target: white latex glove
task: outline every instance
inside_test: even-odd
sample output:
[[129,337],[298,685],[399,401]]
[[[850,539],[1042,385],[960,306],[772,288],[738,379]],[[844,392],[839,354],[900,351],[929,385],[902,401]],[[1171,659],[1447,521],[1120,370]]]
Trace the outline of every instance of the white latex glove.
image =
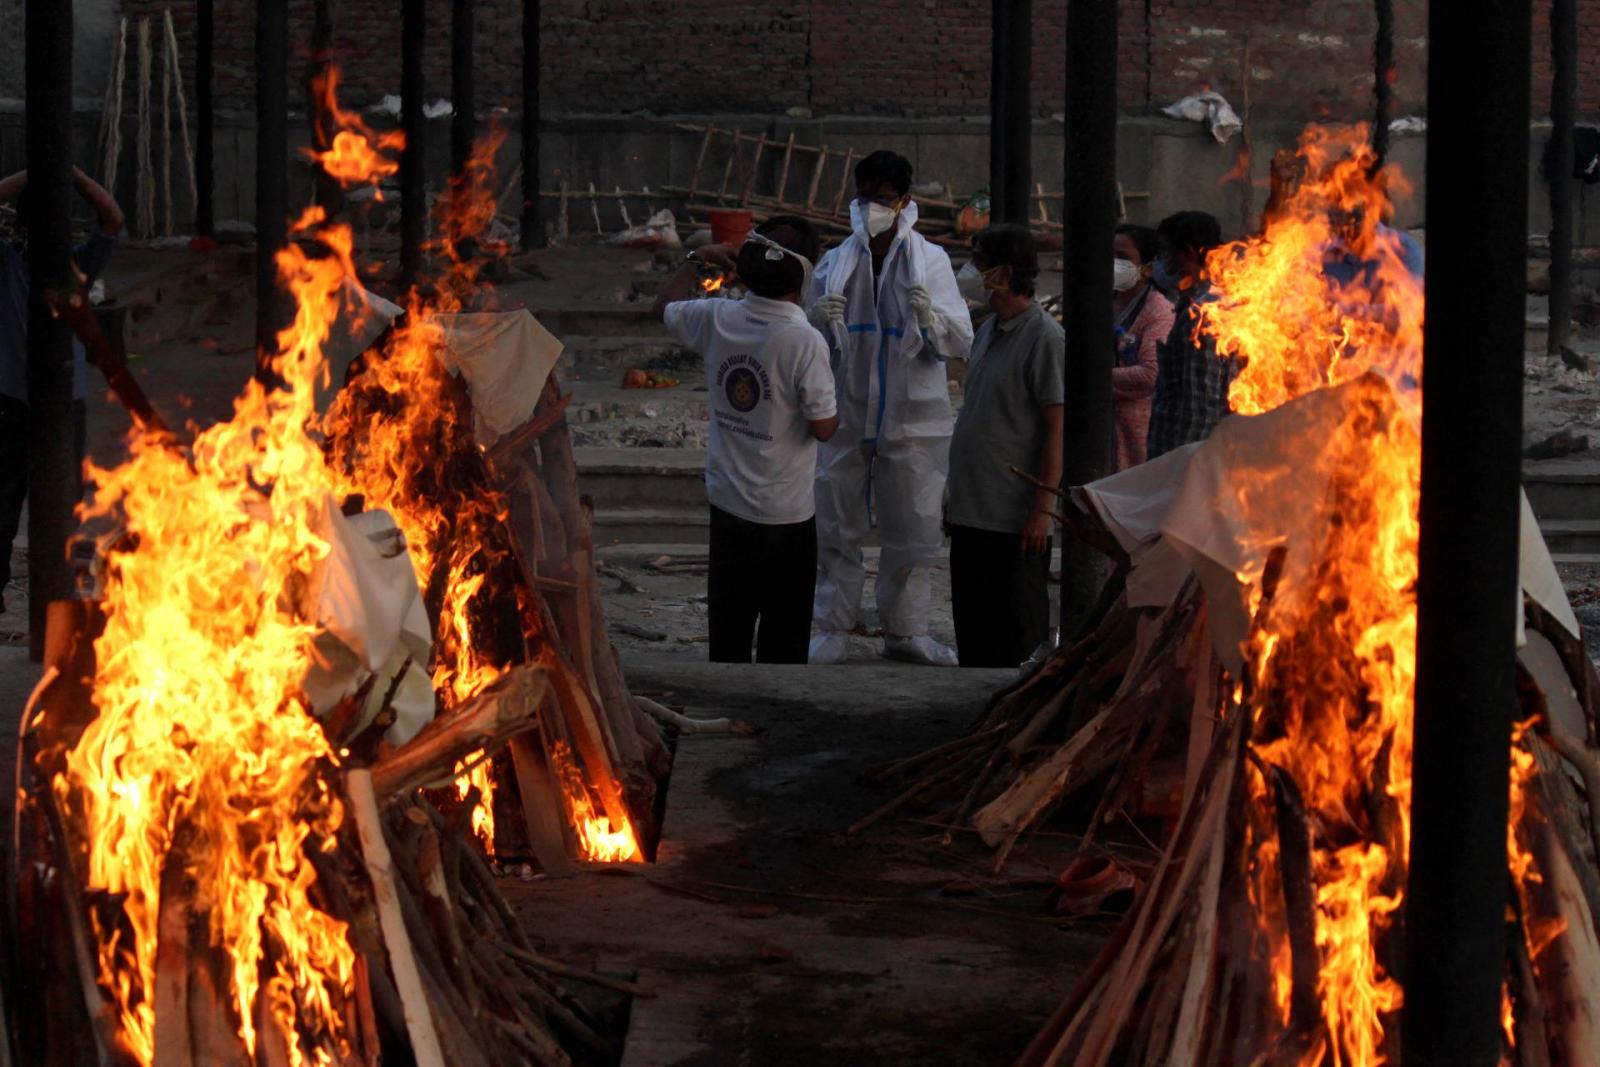
[[927,330],[934,325],[935,318],[931,296],[927,288],[921,285],[915,285],[910,288],[908,294],[908,301],[920,327]]
[[826,294],[819,298],[809,311],[808,319],[819,331],[834,323],[840,323],[844,321],[847,298],[842,294]]

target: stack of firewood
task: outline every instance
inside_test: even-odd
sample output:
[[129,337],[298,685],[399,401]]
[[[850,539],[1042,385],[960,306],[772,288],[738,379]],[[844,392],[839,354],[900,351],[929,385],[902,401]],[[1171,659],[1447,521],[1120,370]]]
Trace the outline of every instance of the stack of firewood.
[[[502,669],[532,664],[550,681],[549,694],[513,721],[482,724],[447,707],[408,747],[429,746],[419,763],[438,769],[446,753],[463,760],[484,749],[493,757],[499,853],[532,855],[544,870],[556,873],[581,856],[561,792],[563,769],[552,760],[557,751],[577,754],[586,781],[613,830],[631,824],[644,847],[651,847],[658,783],[665,778],[668,757],[659,728],[634,705],[606,629],[587,515],[579,498],[575,460],[564,410],[569,400],[552,376],[527,423],[483,449],[474,441],[470,393],[464,382],[441,367],[433,368],[428,401],[440,414],[424,424],[404,428],[425,461],[402,491],[427,496],[456,518],[429,549],[436,564],[423,592],[442,656],[460,637],[438,623],[454,561],[470,557],[468,572],[486,577],[466,605],[479,650]],[[401,420],[401,408],[415,406],[418,398],[392,395],[372,371],[377,362],[389,357],[380,346],[352,365],[340,402],[349,416],[342,423],[361,430],[329,441],[330,456],[337,465],[359,462],[360,451],[382,422]],[[448,504],[467,495],[491,504],[468,514]],[[406,501],[368,498],[364,505],[397,511]],[[419,773],[415,784],[438,783]]]
[[[1331,1032],[1323,971],[1330,966],[1317,932],[1328,907],[1313,880],[1314,849],[1347,839],[1348,830],[1313,816],[1291,777],[1260,756],[1257,739],[1283,705],[1270,686],[1218,701],[1221,717],[1206,735],[1205,752],[1177,824],[1146,886],[1103,950],[1017,1062],[1028,1067],[1059,1064],[1317,1062],[1341,1044]],[[1502,1062],[1540,1067],[1591,1062],[1600,1042],[1600,1011],[1592,992],[1600,978],[1600,851],[1600,763],[1594,745],[1600,680],[1581,643],[1530,599],[1526,603],[1531,646],[1542,649],[1519,670],[1522,721],[1514,745],[1512,882],[1504,981],[1506,1040]],[[1370,907],[1396,910],[1377,941],[1376,989],[1402,988],[1403,883]],[[1351,815],[1373,837],[1392,846],[1398,831],[1393,800],[1375,780]],[[1398,1058],[1397,996],[1380,1011],[1379,1052],[1391,1063]],[[1275,849],[1274,892],[1262,893],[1262,856]]]
[[[264,992],[257,1000],[255,1062],[278,1065],[318,1049],[336,1063],[498,1064],[517,1062],[552,1064],[615,1059],[620,1037],[563,986],[565,980],[625,993],[641,992],[634,984],[563,965],[538,952],[505,901],[460,816],[443,815],[416,787],[447,777],[462,747],[443,738],[472,735],[478,745],[524,726],[553,688],[546,674],[533,666],[515,669],[454,713],[452,731],[430,730],[367,766],[369,752],[347,747],[345,766],[320,765],[317,792],[337,799],[346,816],[331,837],[307,839],[303,847],[317,874],[310,892],[319,910],[343,923],[356,966],[337,1009],[343,1023],[336,1032],[283,1034],[273,1025]],[[86,843],[77,827],[73,797],[61,798],[50,784],[95,712],[88,687],[99,620],[94,604],[74,602],[52,605],[46,675],[25,714],[14,849],[12,938],[19,970],[13,1020],[23,1063],[135,1063],[100,975],[100,940],[119,927],[122,901],[83,890]],[[181,820],[163,867],[153,1000],[155,1064],[246,1064],[245,1024],[230,995],[231,962],[210,946],[209,914],[216,902],[199,899]],[[273,974],[282,949],[268,936],[262,946],[261,975]],[[335,749],[359,739],[332,733]]]
[[[903,777],[900,793],[856,827],[915,803],[935,808],[934,824],[976,830],[1003,863],[1016,841],[1075,792],[1094,798],[1082,845],[1089,850],[1114,811],[1144,816],[1161,852],[1109,943],[1020,1059],[1020,1064],[1359,1062],[1364,1046],[1388,1063],[1398,1059],[1398,1014],[1402,1001],[1407,772],[1396,772],[1396,747],[1409,744],[1409,706],[1401,723],[1389,720],[1357,641],[1372,631],[1345,623],[1360,584],[1346,584],[1338,561],[1345,524],[1330,523],[1300,573],[1314,577],[1318,594],[1286,606],[1274,600],[1288,553],[1281,543],[1266,553],[1244,647],[1273,649],[1243,670],[1225,670],[1209,633],[1222,611],[1192,573],[1162,606],[1129,595],[1151,546],[1125,552],[1081,491],[1066,502],[1066,524],[1119,563],[1087,625],[1032,674],[997,695],[969,735],[879,770],[881,778]],[[1514,742],[1508,878],[1513,888],[1504,976],[1505,1063],[1541,1066],[1592,1062],[1600,1043],[1600,937],[1600,679],[1571,618],[1559,618],[1530,595],[1524,599],[1527,643],[1520,656],[1518,727]],[[1323,752],[1365,770],[1308,783],[1305,769]],[[1326,496],[1347,521],[1364,505],[1348,484],[1336,478]],[[1340,981],[1360,992],[1341,1002]]]
[[1190,709],[1213,688],[1217,667],[1206,638],[1204,596],[1192,578],[1173,601],[1163,608],[1128,606],[1124,569],[1116,570],[1076,638],[1062,642],[1036,670],[993,696],[975,728],[962,738],[873,770],[873,778],[901,783],[898,794],[850,828],[856,833],[890,814],[914,805],[928,812],[931,823],[975,830],[995,853],[994,869],[1002,868],[1017,842],[1068,800],[1093,784],[1101,790],[1087,833],[1091,838],[1124,810],[1136,815],[1172,817],[1179,806]]

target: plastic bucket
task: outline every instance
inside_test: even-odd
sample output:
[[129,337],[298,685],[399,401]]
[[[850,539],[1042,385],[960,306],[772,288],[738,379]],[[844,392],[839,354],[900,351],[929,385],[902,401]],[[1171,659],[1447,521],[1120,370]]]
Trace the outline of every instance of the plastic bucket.
[[708,212],[713,243],[739,246],[743,244],[753,224],[752,211],[743,209],[713,209]]

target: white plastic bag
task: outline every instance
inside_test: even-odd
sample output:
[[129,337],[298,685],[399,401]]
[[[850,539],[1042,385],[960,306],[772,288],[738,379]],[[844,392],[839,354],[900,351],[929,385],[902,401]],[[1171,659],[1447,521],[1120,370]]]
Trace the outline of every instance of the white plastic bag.
[[1224,144],[1242,129],[1242,122],[1226,100],[1216,92],[1209,91],[1196,95],[1186,97],[1162,109],[1164,114],[1174,118],[1205,123],[1216,141]]

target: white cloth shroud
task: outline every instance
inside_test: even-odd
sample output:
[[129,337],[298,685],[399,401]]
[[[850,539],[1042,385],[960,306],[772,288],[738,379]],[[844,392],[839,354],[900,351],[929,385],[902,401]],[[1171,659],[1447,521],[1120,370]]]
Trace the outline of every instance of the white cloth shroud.
[[524,424],[532,415],[547,380],[563,351],[563,343],[536,321],[526,309],[500,312],[437,314],[428,319],[442,331],[438,357],[447,369],[464,377],[474,410],[474,431],[478,444],[487,447]]
[[[1129,606],[1158,608],[1170,602],[1191,570],[1205,589],[1213,647],[1224,664],[1236,672],[1242,661],[1240,646],[1248,633],[1248,589],[1235,575],[1260,575],[1268,552],[1279,543],[1289,547],[1288,569],[1306,561],[1295,545],[1315,545],[1320,502],[1326,498],[1327,485],[1304,455],[1287,457],[1285,442],[1327,443],[1344,415],[1351,391],[1371,382],[1371,377],[1340,386],[1320,389],[1260,416],[1230,415],[1205,441],[1078,489],[1135,561],[1129,577]],[[1525,495],[1522,499],[1519,576],[1522,590],[1573,635],[1579,626]],[[1239,486],[1254,485],[1248,510],[1240,504]],[[1521,598],[1516,604],[1518,644],[1524,643]]]
[[392,705],[397,717],[384,736],[396,746],[410,740],[433,717],[436,701],[426,668],[432,647],[432,632],[403,535],[386,511],[370,511],[346,518],[328,496],[325,517],[329,553],[318,573],[317,621],[324,629],[312,643],[316,659],[304,682],[314,712],[323,716],[374,674],[378,676],[356,721],[362,727],[377,715],[385,695],[404,668]]

